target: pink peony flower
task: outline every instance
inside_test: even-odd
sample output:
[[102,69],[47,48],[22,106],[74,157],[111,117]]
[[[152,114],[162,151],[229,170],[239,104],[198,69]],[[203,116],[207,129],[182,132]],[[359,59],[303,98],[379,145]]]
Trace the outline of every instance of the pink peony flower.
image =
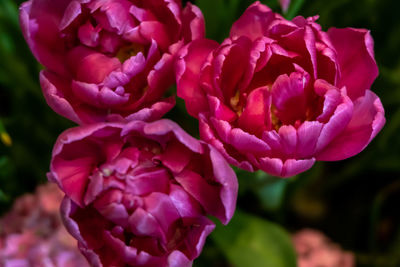
[[[166,90],[174,83],[173,64],[176,51],[185,43],[204,36],[204,21],[201,11],[195,6],[188,3],[184,9],[179,0],[148,0],[144,1],[124,0],[31,0],[22,4],[20,11],[20,23],[26,40],[35,56],[46,69],[39,74],[44,95],[49,105],[59,114],[80,124],[96,122],[108,120],[110,114],[125,117],[160,100]],[[161,103],[156,112],[156,118],[160,117],[173,106],[170,99]]]
[[342,251],[338,245],[334,244],[326,237],[321,233],[315,230],[305,229],[300,231],[293,236],[293,241],[298,258],[297,262],[299,267],[315,267],[319,266],[330,267],[351,267],[355,266],[355,258],[353,254],[349,252]]
[[226,224],[231,218],[235,208],[238,185],[235,174],[223,157],[211,146],[201,142],[188,135],[174,122],[167,120],[161,120],[151,123],[133,121],[128,124],[116,123],[101,123],[73,128],[64,132],[58,139],[53,150],[53,156],[50,168],[49,178],[57,182],[66,194],[62,207],[63,220],[70,233],[78,240],[80,249],[93,266],[190,266],[192,261],[200,254],[206,237],[214,228],[214,223],[207,218],[208,214],[216,217]]
[[181,50],[177,66],[177,82],[178,96],[184,99],[189,113],[199,119],[201,138],[216,147],[226,158],[232,164],[249,171],[260,169],[274,176],[289,177],[309,169],[316,160],[330,161],[346,159],[362,151],[381,129],[385,123],[384,112],[380,99],[369,89],[379,72],[374,58],[372,39],[368,30],[349,28],[341,29],[331,28],[326,34],[315,21],[318,16],[309,18],[297,17],[289,21],[274,13],[266,6],[257,2],[250,6],[232,27],[230,36],[220,45],[213,41],[204,39],[194,41]]
[[28,267],[32,266],[61,267],[88,267],[89,265],[76,246],[76,241],[66,230],[62,225],[59,210],[63,194],[56,184],[46,184],[38,187],[35,195],[31,194],[27,194],[16,200],[15,204],[10,212],[0,219],[0,266],[9,267]]

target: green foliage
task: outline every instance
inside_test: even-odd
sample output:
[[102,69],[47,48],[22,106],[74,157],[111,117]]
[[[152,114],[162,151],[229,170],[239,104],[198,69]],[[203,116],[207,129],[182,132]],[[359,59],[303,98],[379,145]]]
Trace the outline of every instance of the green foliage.
[[281,226],[255,216],[244,213],[238,210],[230,223],[226,228],[219,225],[211,236],[224,253],[232,265],[238,267],[263,267],[267,266],[282,267],[289,267],[296,266],[296,258],[293,246],[289,235]]
[[38,80],[40,66],[33,57],[24,40],[19,27],[17,6],[13,0],[0,0],[0,57],[2,61],[0,68],[0,112],[1,132],[9,135],[12,144],[6,145],[3,139],[0,143],[0,156],[1,162],[8,162],[0,165],[0,213],[5,211],[17,196],[26,192],[33,191],[37,184],[45,181],[53,143],[60,132],[73,124],[54,113],[47,105],[42,95]]

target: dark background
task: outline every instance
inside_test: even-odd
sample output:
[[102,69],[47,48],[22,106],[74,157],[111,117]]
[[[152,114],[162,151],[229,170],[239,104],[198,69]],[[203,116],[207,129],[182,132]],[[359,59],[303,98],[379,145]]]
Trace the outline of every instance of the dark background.
[[[345,249],[355,253],[358,266],[400,266],[400,77],[400,5],[398,0],[338,0],[332,1],[310,0],[293,1],[286,17],[320,15],[319,22],[325,31],[331,26],[365,28],[370,29],[375,42],[375,53],[380,73],[372,88],[381,99],[385,108],[387,123],[381,132],[363,152],[352,158],[338,162],[318,162],[310,171],[289,179],[278,179],[259,172],[254,174],[237,171],[240,187],[237,215],[228,227],[218,226],[216,231],[208,239],[202,255],[193,266],[244,266],[243,261],[250,266],[266,266],[266,260],[277,266],[293,266],[293,249],[287,235],[303,228],[314,228],[320,230]],[[0,134],[8,133],[12,140],[12,144],[0,143],[0,215],[8,210],[17,196],[33,191],[37,185],[45,182],[53,144],[60,133],[74,124],[54,113],[45,103],[38,81],[38,74],[41,68],[31,54],[20,32],[17,6],[23,1],[0,0]],[[207,37],[220,41],[228,36],[230,26],[253,0],[199,0],[194,2],[202,9],[206,19]],[[176,121],[192,134],[197,135],[197,122],[185,114],[182,101],[178,100],[178,105],[168,116]],[[277,0],[261,1],[281,13]]]

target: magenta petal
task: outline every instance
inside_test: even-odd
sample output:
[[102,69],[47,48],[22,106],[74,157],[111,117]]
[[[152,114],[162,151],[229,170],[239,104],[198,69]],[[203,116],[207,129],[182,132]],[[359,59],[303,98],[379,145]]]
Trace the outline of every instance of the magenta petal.
[[211,114],[215,117],[220,120],[224,120],[225,121],[230,122],[234,121],[237,117],[237,115],[228,107],[223,103],[216,97],[207,95],[207,97]]
[[373,44],[373,40],[369,32],[369,31],[363,29],[345,28],[344,29],[330,28],[328,34],[337,52],[338,60],[340,68],[341,76],[338,87],[346,86],[349,96],[352,100],[356,100],[358,97],[363,96],[366,90],[370,89],[371,86],[378,74],[378,69],[374,57]]
[[243,112],[240,116],[238,121],[240,128],[252,134],[259,135],[265,130],[270,127],[270,114],[271,98],[267,87],[262,87],[256,89],[250,93],[247,99],[246,105]]
[[298,142],[296,129],[291,125],[285,125],[281,126],[278,132],[281,140],[281,146],[282,152],[283,150],[286,155],[293,155],[296,150],[297,142],[297,140]]
[[97,106],[99,105],[99,98],[98,100],[99,92],[99,88],[97,84],[93,84],[76,81],[72,81],[71,89],[75,96],[86,103],[93,104]]
[[170,97],[154,104],[151,107],[142,109],[137,112],[130,115],[125,118],[128,121],[134,120],[149,121],[154,121],[159,119],[163,116],[175,106],[175,99],[172,97]]
[[306,103],[305,95],[304,91],[308,81],[307,77],[300,73],[294,72],[289,76],[285,74],[279,76],[276,80],[272,86],[271,91],[272,99],[272,103],[276,108],[278,112],[278,116],[284,124],[288,124],[292,123],[297,119],[302,117],[298,114],[304,114],[305,107]]
[[339,89],[335,87],[327,82],[323,80],[316,80],[314,84],[314,88],[317,94],[321,96],[323,95],[324,96],[324,100],[323,107],[321,114],[316,118],[317,121],[322,122],[327,122],[330,118],[339,104],[341,103],[342,99],[341,93],[340,93]]
[[202,205],[206,212],[219,218],[225,218],[225,212],[221,202],[218,200],[220,187],[218,186],[214,186],[210,184],[202,177],[198,174],[194,172],[188,170],[180,173],[175,176],[176,181],[191,195]]
[[59,114],[66,117],[71,120],[79,124],[81,121],[74,109],[64,95],[63,92],[66,86],[66,81],[62,81],[59,77],[47,71],[42,71],[40,74],[40,81],[43,92],[45,98],[47,103]]
[[187,149],[184,145],[179,142],[175,141],[176,142],[173,141],[168,143],[166,148],[163,154],[155,156],[154,159],[160,160],[163,164],[165,166],[173,173],[178,173],[182,171],[184,169],[191,159],[191,151]]
[[197,217],[202,214],[202,208],[196,200],[187,192],[184,189],[177,185],[173,184],[170,188],[170,192],[169,195],[171,200],[175,206],[179,213],[182,218],[189,217],[193,218]]
[[145,21],[140,24],[140,34],[150,41],[155,40],[158,45],[163,51],[167,50],[168,46],[171,42],[168,35],[168,31],[165,25],[157,21]]
[[233,25],[231,29],[230,36],[231,38],[235,39],[241,36],[246,36],[252,40],[262,37],[269,27],[275,16],[271,9],[257,1],[249,7],[237,21]]
[[201,67],[203,62],[205,61],[208,55],[218,44],[214,41],[205,39],[194,41],[182,49],[178,61],[177,59],[176,67],[177,95],[185,100],[186,107],[190,115],[197,117],[200,112],[206,111],[205,107],[207,107],[207,102],[205,93],[199,87]]
[[58,36],[58,24],[61,19],[62,14],[62,10],[66,8],[70,1],[63,0],[57,2],[57,5],[50,5],[45,1],[28,1],[22,4],[20,8],[20,16],[19,16],[22,32],[33,54],[42,64],[58,74],[69,75],[64,63],[65,58],[61,51],[64,49],[64,44]]
[[145,202],[146,210],[157,220],[161,227],[164,232],[167,233],[169,228],[174,222],[180,218],[180,216],[177,210],[168,196],[162,193],[154,192],[145,198]]
[[354,110],[352,119],[347,125],[347,126],[327,147],[317,154],[317,159],[320,160],[330,161],[335,160],[341,160],[352,156],[362,151],[382,128],[385,122],[384,111],[380,100],[374,93],[367,89],[365,96],[361,97],[354,102]]
[[78,207],[72,200],[67,197],[64,197],[60,207],[60,212],[65,226],[70,234],[75,238],[81,243],[87,246],[86,242],[81,235],[78,224],[71,218],[71,214],[73,214]]
[[177,250],[175,251],[173,251],[168,257],[168,266],[171,267],[191,267],[192,265],[192,261],[189,260],[186,256],[186,255],[181,252]]
[[[107,87],[102,87],[100,91],[99,90],[98,98],[104,106],[108,106],[109,107],[122,105],[128,102],[130,98],[131,97],[127,94],[119,94],[115,91],[114,90]],[[119,89],[118,87],[117,90]]]
[[295,128],[291,125],[282,125],[277,133],[276,130],[264,131],[262,137],[263,141],[270,146],[272,151],[272,155],[277,156],[275,157],[282,156],[287,156],[291,157],[295,155],[298,140],[297,139],[297,133]]
[[187,42],[188,42],[192,40],[200,39],[204,38],[205,34],[205,24],[203,15],[201,11],[197,6],[193,5],[189,2],[188,2],[186,6],[183,10],[182,12],[182,16],[183,34]]
[[273,158],[265,157],[259,159],[259,168],[269,174],[275,176],[281,176],[283,167],[283,163],[281,159],[277,158]]
[[316,149],[316,145],[322,129],[323,128],[323,124],[319,122],[315,121],[305,121],[297,130],[297,145],[296,149],[297,153],[296,153],[299,158],[305,158],[310,157],[314,155]]
[[129,223],[130,229],[135,235],[150,236],[156,237],[165,240],[165,235],[155,217],[141,208],[137,208],[129,218]]
[[67,63],[70,67],[75,73],[77,80],[89,83],[99,83],[103,82],[106,77],[113,71],[121,67],[120,61],[116,58],[112,58],[108,56],[82,46],[76,47],[68,53],[68,61]]
[[81,7],[81,3],[80,3],[77,1],[74,1],[70,2],[66,9],[63,17],[59,25],[59,29],[62,30],[63,30],[71,24],[82,12]]
[[151,123],[147,124],[145,128],[144,127],[144,132],[149,135],[165,135],[169,132],[173,133],[176,138],[183,144],[194,152],[201,153],[202,149],[201,145],[198,140],[189,135],[174,122],[169,120],[164,119]]
[[133,76],[137,75],[143,71],[146,65],[146,59],[142,53],[138,53],[136,56],[132,56],[123,63],[122,69],[118,68],[117,70],[110,72],[104,80],[103,85],[110,88],[116,88],[119,86],[123,86],[129,83],[129,82]]
[[306,159],[302,160],[290,159],[286,160],[284,164],[282,169],[282,173],[278,176],[285,177],[290,177],[296,175],[305,171],[311,168],[315,162],[315,158],[311,158],[313,159]]
[[228,154],[223,144],[217,135],[211,127],[205,120],[204,116],[200,113],[199,128],[201,139],[214,146],[225,158],[228,162],[229,163],[238,167],[245,170],[253,172],[254,170],[253,166],[251,164],[247,158],[245,158],[241,157],[240,159],[236,158],[232,155]]
[[89,181],[88,178],[91,173],[91,166],[93,163],[93,158],[84,157],[66,161],[60,158],[56,158],[56,159],[52,161],[52,172],[58,175],[54,177],[60,185],[62,190],[74,201],[80,205],[83,205],[83,199],[85,192],[87,186]]
[[218,134],[221,139],[225,142],[231,145],[241,152],[246,153],[259,153],[264,154],[270,150],[270,147],[265,142],[254,135],[248,133],[239,128],[232,128],[230,124],[225,121],[219,120],[212,118],[212,123]]
[[209,145],[211,162],[213,166],[213,170],[215,175],[216,181],[222,185],[222,188],[220,193],[220,197],[225,210],[225,212],[220,214],[216,215],[221,221],[223,224],[227,224],[233,216],[234,212],[236,208],[236,204],[238,188],[238,182],[234,171],[225,160],[222,156],[213,146]]
[[154,66],[153,70],[150,71],[147,77],[148,85],[149,86],[145,96],[152,100],[161,98],[165,91],[170,86],[174,83],[174,79],[173,64],[175,59],[172,55],[168,54],[164,54],[160,60]]
[[337,136],[345,129],[347,125],[350,121],[353,115],[353,104],[350,99],[346,95],[342,96],[342,104],[338,105],[334,113],[329,120],[324,126],[321,131],[320,136],[318,140],[316,149],[317,153],[322,150]]
[[168,191],[169,186],[169,182],[170,174],[165,170],[162,169],[154,171],[149,171],[145,173],[137,175],[136,176],[127,178],[126,186],[125,191],[131,194],[136,195],[140,195],[140,196],[149,194],[152,192],[164,192]]
[[95,47],[99,45],[99,32],[102,30],[98,27],[93,27],[93,25],[89,22],[87,22],[87,23],[81,26],[78,31],[78,36],[80,40],[83,44],[88,46],[91,47]]

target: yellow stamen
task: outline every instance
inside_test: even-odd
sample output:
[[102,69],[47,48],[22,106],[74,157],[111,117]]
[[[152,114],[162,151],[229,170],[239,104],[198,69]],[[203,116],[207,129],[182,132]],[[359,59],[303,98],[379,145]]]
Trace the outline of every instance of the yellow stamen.
[[240,104],[239,106],[240,96],[240,92],[238,91],[236,91],[235,95],[230,99],[230,103],[231,107],[235,110],[238,116],[240,116],[241,115],[243,111],[243,108]]
[[4,145],[9,146],[9,147],[12,146],[12,140],[9,134],[5,132],[3,132],[0,134],[0,138]]
[[144,50],[144,46],[139,44],[131,44],[133,45],[125,46],[119,49],[116,56],[120,61],[122,63],[133,56],[135,56],[139,53],[142,52],[143,54]]
[[274,127],[277,132],[282,125],[282,122],[281,121],[276,114],[277,111],[276,110],[275,106],[272,105],[271,108],[270,113],[271,119],[271,123],[273,127]]

